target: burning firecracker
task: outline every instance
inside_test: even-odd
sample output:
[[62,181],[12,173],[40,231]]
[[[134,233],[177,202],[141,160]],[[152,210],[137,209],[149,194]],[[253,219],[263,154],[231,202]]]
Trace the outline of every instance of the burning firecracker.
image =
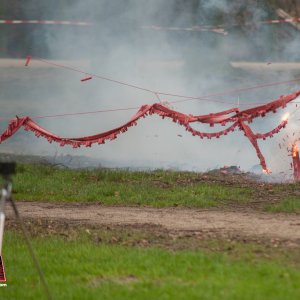
[[295,181],[300,181],[300,167],[299,150],[298,146],[295,142],[292,146],[292,162],[294,173],[293,171]]

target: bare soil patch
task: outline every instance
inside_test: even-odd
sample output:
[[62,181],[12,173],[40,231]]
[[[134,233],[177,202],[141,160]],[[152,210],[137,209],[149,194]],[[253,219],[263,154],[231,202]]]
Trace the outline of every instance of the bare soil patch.
[[[46,220],[63,224],[68,224],[73,223],[91,226],[131,226],[135,228],[158,228],[162,231],[174,232],[178,233],[182,232],[204,236],[228,237],[243,240],[267,240],[277,243],[284,243],[291,246],[300,246],[300,216],[295,214],[279,214],[261,213],[250,210],[240,211],[242,210],[234,211],[173,208],[161,208],[159,209],[147,207],[112,207],[93,204],[71,203],[56,203],[18,202],[18,207],[20,212],[24,219],[42,220]],[[7,213],[9,221],[14,219],[12,209],[7,204]]]

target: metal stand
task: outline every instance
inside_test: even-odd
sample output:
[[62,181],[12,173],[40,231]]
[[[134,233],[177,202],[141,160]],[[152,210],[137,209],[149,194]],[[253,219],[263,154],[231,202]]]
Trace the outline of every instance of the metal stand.
[[42,270],[33,250],[27,230],[17,208],[16,204],[13,200],[12,195],[12,181],[11,177],[15,172],[16,167],[15,163],[0,163],[0,174],[4,179],[4,185],[1,191],[0,216],[0,256],[2,253],[3,238],[4,232],[5,210],[5,206],[6,202],[10,202],[12,206],[13,210],[18,221],[25,239],[26,244],[27,246],[34,265],[37,271],[45,291],[48,300],[52,300],[52,298],[48,285],[46,281]]
[[5,203],[11,199],[12,185],[11,177],[15,172],[15,164],[13,163],[0,163],[0,175],[3,177],[4,181],[4,185],[1,191],[0,213],[0,256],[2,253],[2,248],[4,231],[5,215]]

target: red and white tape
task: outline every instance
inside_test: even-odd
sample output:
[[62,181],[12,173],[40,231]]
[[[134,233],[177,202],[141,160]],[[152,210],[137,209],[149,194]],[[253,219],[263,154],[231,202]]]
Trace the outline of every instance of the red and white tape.
[[212,32],[220,34],[227,35],[228,33],[224,28],[220,27],[220,28],[218,27],[212,28],[204,26],[183,27],[164,27],[152,25],[153,26],[142,26],[143,29],[159,30],[172,31],[186,31],[208,32]]
[[[172,31],[189,31],[208,32],[212,32],[220,34],[226,35],[229,33],[225,30],[231,28],[229,27],[234,27],[241,26],[241,24],[234,24],[229,26],[223,25],[215,26],[205,25],[201,26],[183,27],[165,27],[152,25],[150,26],[142,26],[143,29],[159,30]],[[300,23],[300,18],[295,17],[295,18],[280,19],[272,20],[260,21],[256,24],[269,25],[267,24],[291,23],[294,24],[296,23]],[[249,23],[251,22],[244,24],[247,25],[255,24],[256,23]]]
[[92,23],[77,21],[67,21],[49,20],[0,20],[0,24],[7,24],[11,25],[12,24],[33,24],[52,25],[66,25],[85,26],[90,26],[91,24]]
[[284,19],[276,20],[272,20],[262,21],[259,23],[266,24],[282,23],[300,23],[300,18],[295,17],[295,18]]
[[[174,31],[207,32],[212,32],[220,34],[226,35],[229,33],[224,29],[226,29],[226,25],[214,26],[205,26],[179,27],[167,27],[151,25],[152,26],[142,26],[143,29]],[[84,26],[89,26],[93,25],[92,23],[79,21],[71,21],[49,20],[0,20],[0,24],[13,25],[25,24],[46,25],[63,25]],[[300,23],[300,18],[294,17],[295,18],[277,19],[273,20],[259,21],[258,24],[267,24],[290,23]],[[239,26],[238,24],[234,24],[229,27],[235,26]]]

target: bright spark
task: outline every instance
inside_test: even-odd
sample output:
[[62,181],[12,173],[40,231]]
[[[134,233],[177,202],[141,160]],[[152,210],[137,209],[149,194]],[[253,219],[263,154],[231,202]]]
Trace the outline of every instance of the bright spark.
[[290,115],[290,114],[288,111],[287,114],[286,112],[282,118],[282,121],[287,121]]

